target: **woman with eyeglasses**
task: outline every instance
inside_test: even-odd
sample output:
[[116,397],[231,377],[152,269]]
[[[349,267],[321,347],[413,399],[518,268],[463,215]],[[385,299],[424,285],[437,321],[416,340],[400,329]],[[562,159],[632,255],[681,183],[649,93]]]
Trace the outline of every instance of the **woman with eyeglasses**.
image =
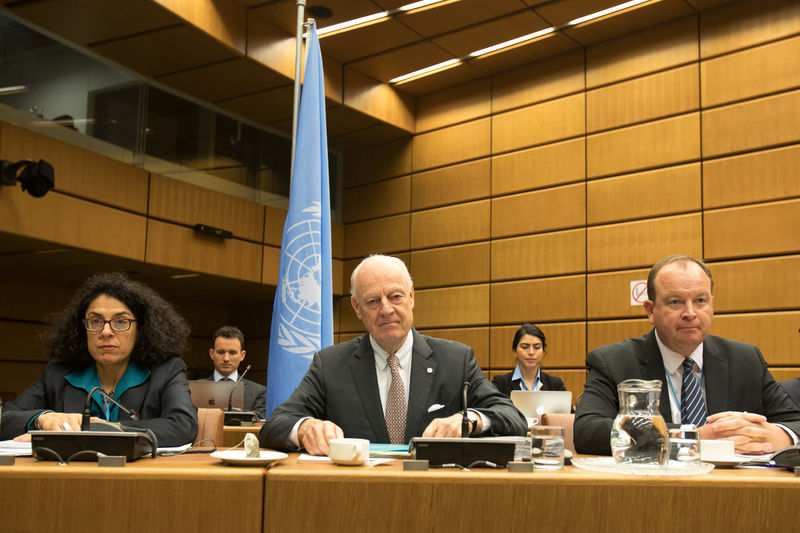
[[[125,409],[120,408],[99,392],[92,394],[91,417],[118,423],[124,429],[152,430],[161,446],[177,446],[193,442],[197,431],[197,411],[192,403],[185,375],[186,368],[181,357],[190,328],[172,306],[147,286],[116,272],[89,277],[62,312],[57,315],[45,338],[45,348],[50,361],[39,378],[14,401],[5,404],[0,422],[0,440],[10,439],[31,430],[79,431],[88,393],[98,386]],[[138,414],[138,419],[132,419],[128,410]]]

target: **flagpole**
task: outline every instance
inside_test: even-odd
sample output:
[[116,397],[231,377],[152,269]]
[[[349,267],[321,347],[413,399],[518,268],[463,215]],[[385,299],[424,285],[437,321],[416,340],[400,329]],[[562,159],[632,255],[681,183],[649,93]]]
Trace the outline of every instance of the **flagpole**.
[[294,163],[298,121],[302,70],[301,64],[302,62],[302,50],[304,18],[304,9],[306,4],[306,0],[296,0],[297,10],[296,37],[296,48],[295,71],[293,103],[292,139],[290,177],[290,184],[293,177],[294,171]]

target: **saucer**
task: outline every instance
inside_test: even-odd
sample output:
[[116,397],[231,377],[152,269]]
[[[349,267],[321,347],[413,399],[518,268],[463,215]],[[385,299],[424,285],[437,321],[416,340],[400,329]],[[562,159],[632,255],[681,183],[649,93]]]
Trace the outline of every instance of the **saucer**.
[[747,462],[747,459],[736,456],[731,456],[727,457],[712,458],[704,457],[701,458],[702,462],[713,464],[714,466],[722,468],[728,468],[736,466],[745,462]]
[[345,466],[358,466],[367,464],[368,460],[340,460],[331,458],[331,461],[335,464]]
[[261,450],[258,457],[246,457],[246,450],[231,450],[212,452],[210,456],[220,460],[227,464],[234,465],[259,466],[268,464],[288,457],[287,453]]

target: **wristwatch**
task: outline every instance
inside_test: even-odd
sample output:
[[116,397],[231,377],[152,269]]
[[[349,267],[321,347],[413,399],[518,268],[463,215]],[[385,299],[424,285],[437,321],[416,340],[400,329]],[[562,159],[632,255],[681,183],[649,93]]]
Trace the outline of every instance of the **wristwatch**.
[[467,414],[468,420],[471,424],[472,422],[472,426],[470,430],[470,436],[474,435],[476,432],[477,428],[478,416],[475,412],[469,410]]

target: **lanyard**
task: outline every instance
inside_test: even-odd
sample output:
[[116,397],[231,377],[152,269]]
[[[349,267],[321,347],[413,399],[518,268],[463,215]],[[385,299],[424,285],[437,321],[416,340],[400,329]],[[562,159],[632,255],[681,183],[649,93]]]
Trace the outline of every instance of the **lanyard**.
[[[678,400],[677,395],[674,388],[671,377],[665,366],[664,367],[665,373],[667,381],[669,385],[670,390],[677,406],[679,412],[682,412],[681,406],[681,402]],[[701,371],[701,378],[698,385],[702,388],[702,384],[704,379],[704,368]]]

